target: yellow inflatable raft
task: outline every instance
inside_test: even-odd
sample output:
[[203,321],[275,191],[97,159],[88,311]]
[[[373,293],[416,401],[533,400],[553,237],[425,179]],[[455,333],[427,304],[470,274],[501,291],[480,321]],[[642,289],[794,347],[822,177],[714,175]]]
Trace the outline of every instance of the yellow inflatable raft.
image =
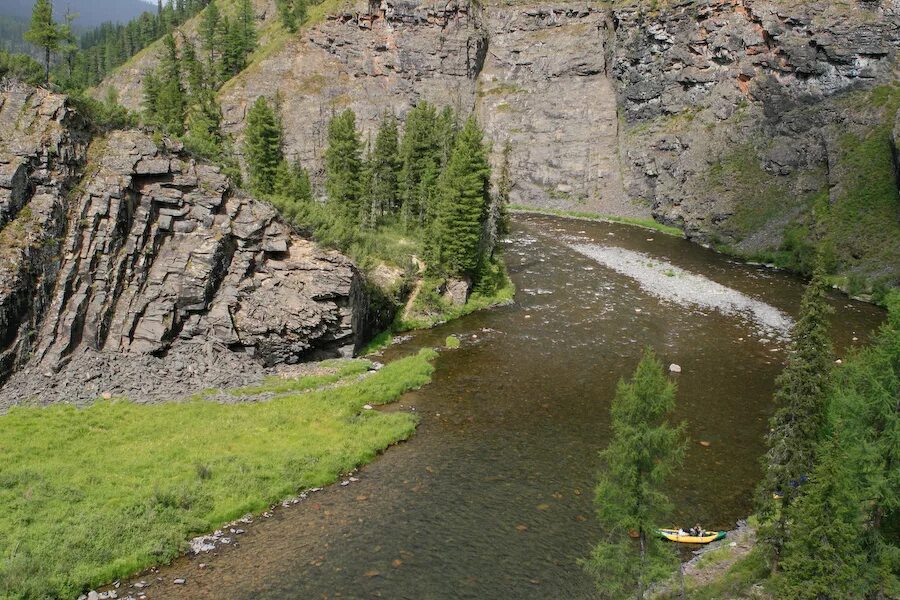
[[658,529],[658,534],[662,537],[671,541],[681,543],[700,544],[704,544],[725,538],[728,533],[725,531],[704,531],[702,535],[698,536],[694,536],[687,533],[679,534],[679,530],[675,529]]

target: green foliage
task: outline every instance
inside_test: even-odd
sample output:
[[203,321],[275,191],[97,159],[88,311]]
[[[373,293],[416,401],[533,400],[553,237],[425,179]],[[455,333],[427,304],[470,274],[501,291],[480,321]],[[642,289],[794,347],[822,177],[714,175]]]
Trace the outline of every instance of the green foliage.
[[298,27],[306,21],[307,17],[307,5],[306,0],[276,0],[277,11],[282,24],[289,32],[293,33],[297,31]]
[[276,175],[280,166],[284,161],[284,156],[282,150],[282,129],[275,111],[264,97],[258,97],[248,113],[244,147],[248,171],[250,175],[250,187],[256,192],[263,194],[269,194],[274,191]]
[[36,0],[33,8],[29,30],[24,33],[24,39],[42,49],[45,54],[45,82],[49,84],[51,55],[59,50],[63,35],[63,30],[53,19],[53,9],[51,0]]
[[[789,533],[787,517],[791,502],[802,493],[801,483],[812,474],[818,445],[822,438],[833,357],[828,330],[828,315],[830,308],[826,301],[827,285],[822,271],[819,267],[808,285],[801,302],[800,315],[791,332],[791,348],[786,367],[776,380],[775,403],[779,407],[770,422],[770,431],[766,437],[767,450],[764,461],[765,476],[760,494],[761,501],[760,514],[761,519],[760,538],[771,550],[776,565]],[[774,490],[783,494],[780,512],[774,511],[771,495]]]
[[355,115],[352,110],[348,109],[330,120],[328,134],[328,144],[325,154],[326,189],[329,203],[337,213],[343,217],[352,227],[360,223],[363,167],[361,155],[361,144],[356,126]]
[[102,131],[132,128],[137,126],[139,120],[138,115],[131,113],[118,103],[118,98],[115,90],[110,89],[104,101],[100,102],[89,96],[81,95],[73,95],[68,98],[80,112],[97,128]]
[[453,335],[449,335],[445,340],[445,347],[449,349],[458,349],[461,345],[460,339]]
[[302,489],[329,484],[340,474],[374,458],[380,450],[414,433],[415,417],[405,412],[364,411],[363,404],[384,404],[431,381],[433,350],[424,350],[417,355],[395,361],[370,376],[328,391],[291,392],[263,402],[226,404],[200,400],[140,406],[125,401],[101,402],[81,410],[68,405],[15,409],[0,419],[0,532],[0,597],[32,598],[75,597],[84,590],[176,557],[189,536],[208,531],[248,512],[258,512]]
[[457,138],[453,152],[446,168],[442,173],[438,185],[438,203],[432,238],[435,244],[430,253],[434,267],[439,268],[445,273],[452,276],[468,276],[475,280],[484,255],[484,249],[481,244],[483,229],[490,200],[490,166],[487,159],[487,152],[482,140],[483,135],[474,118],[470,117]]
[[366,205],[368,209],[366,222],[371,226],[375,226],[389,214],[394,213],[399,209],[399,191],[398,174],[400,166],[399,155],[399,139],[397,121],[393,115],[385,114],[382,119],[375,141],[375,146],[367,162],[368,177],[365,192]]
[[[652,351],[647,349],[631,380],[619,382],[612,404],[612,440],[600,456],[605,466],[595,490],[595,506],[603,537],[585,563],[586,569],[595,577],[598,593],[602,598],[618,599],[630,597],[643,598],[648,586],[671,575],[678,561],[672,549],[654,534],[661,520],[671,508],[663,490],[665,483],[681,462],[685,450],[684,425],[673,427],[667,423],[667,416],[675,407],[675,384],[667,380],[663,367]],[[637,540],[630,539],[630,535],[637,535]]]
[[777,581],[780,597],[787,599],[826,599],[896,597],[900,591],[900,536],[897,529],[900,501],[896,491],[900,488],[900,293],[894,292],[888,299],[889,317],[871,346],[849,360],[836,373],[831,394],[827,436],[819,453],[819,459],[808,491],[789,511],[792,522],[791,536],[785,547],[782,571]]
[[64,60],[54,68],[54,80],[67,91],[77,92],[98,84],[112,71],[203,9],[207,0],[183,0],[175,3],[165,3],[157,13],[148,11],[125,24],[105,23],[82,34],[77,43],[64,44],[61,50]]
[[783,551],[784,557],[780,565],[782,574],[775,580],[779,598],[813,600],[855,598],[863,598],[865,589],[871,585],[863,576],[867,559],[864,547],[862,513],[862,498],[858,496],[851,481],[852,475],[845,466],[839,463],[840,458],[834,447],[842,442],[836,436],[830,441],[805,493],[789,510],[791,529]]
[[512,149],[510,142],[506,141],[503,147],[501,165],[497,183],[497,192],[492,206],[491,215],[496,224],[495,227],[497,235],[504,235],[508,234],[510,230],[509,215],[509,209],[513,184],[510,160]]
[[436,108],[422,100],[407,115],[404,134],[400,150],[401,169],[399,176],[400,193],[403,207],[402,211],[404,222],[410,227],[420,227],[432,221],[436,188],[441,165],[442,151],[442,144],[447,143],[438,137]]
[[23,54],[12,54],[0,49],[0,79],[7,78],[17,79],[26,83],[34,85],[40,84],[43,80],[45,76],[44,69],[39,63],[27,55]]

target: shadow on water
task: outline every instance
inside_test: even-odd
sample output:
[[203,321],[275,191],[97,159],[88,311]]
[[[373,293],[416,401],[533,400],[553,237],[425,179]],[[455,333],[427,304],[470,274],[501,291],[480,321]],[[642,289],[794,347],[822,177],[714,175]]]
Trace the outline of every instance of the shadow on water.
[[[439,346],[451,332],[462,337],[462,348],[441,353],[432,385],[404,397],[392,410],[415,410],[423,418],[416,436],[363,469],[358,484],[330,488],[252,528],[232,547],[215,556],[184,557],[161,571],[162,581],[145,591],[150,598],[589,598],[592,585],[576,563],[598,536],[591,504],[599,450],[608,440],[608,412],[617,379],[632,372],[644,346],[653,347],[664,362],[680,364],[677,420],[686,420],[691,441],[683,470],[669,491],[677,507],[676,523],[727,529],[751,510],[750,496],[759,474],[758,458],[771,405],[772,385],[785,357],[784,344],[743,318],[659,298],[644,291],[637,282],[571,249],[574,243],[610,245],[645,253],[795,315],[803,283],[787,274],[741,264],[682,240],[627,226],[528,216],[518,217],[505,255],[518,291],[515,305],[473,315],[415,336],[385,351],[387,361],[423,346]],[[880,310],[836,295],[833,334],[839,357],[853,344],[862,344],[882,317]],[[170,586],[173,577],[187,577],[187,586]]]

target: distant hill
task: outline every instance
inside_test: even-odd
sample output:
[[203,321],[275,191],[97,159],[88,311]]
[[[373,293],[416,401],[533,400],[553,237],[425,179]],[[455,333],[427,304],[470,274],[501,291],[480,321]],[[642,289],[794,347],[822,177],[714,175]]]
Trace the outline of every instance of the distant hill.
[[[62,20],[63,15],[68,11],[79,15],[75,25],[82,30],[94,27],[104,22],[126,22],[148,10],[156,10],[155,5],[139,0],[54,0],[54,13],[58,20]],[[18,20],[29,20],[33,5],[33,0],[1,0],[0,5],[0,16],[12,18]]]

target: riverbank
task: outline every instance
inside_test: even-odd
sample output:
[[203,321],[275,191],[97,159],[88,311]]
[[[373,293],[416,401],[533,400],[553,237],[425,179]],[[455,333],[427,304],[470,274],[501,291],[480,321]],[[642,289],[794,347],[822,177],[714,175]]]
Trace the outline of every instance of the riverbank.
[[694,553],[694,557],[682,564],[682,574],[677,574],[649,596],[654,600],[680,600],[684,598],[692,600],[717,600],[752,597],[761,600],[771,600],[771,596],[767,594],[761,584],[769,573],[757,549],[756,542],[757,521],[754,515],[744,521],[738,522],[737,527],[729,532],[726,538],[702,547]]
[[412,434],[418,421],[413,413],[373,411],[374,406],[393,402],[403,393],[430,383],[435,352],[427,349],[379,368],[366,362],[367,375],[361,376],[360,361],[333,364],[334,370],[291,380],[273,378],[239,392],[247,401],[228,404],[201,399],[152,405],[137,405],[127,401],[102,401],[82,409],[62,404],[43,408],[14,408],[0,418],[0,482],[0,557],[0,598],[74,597],[93,587],[172,559],[185,550],[187,539],[249,514],[257,513],[304,490],[326,485]]
[[684,237],[684,233],[681,229],[663,224],[651,219],[645,219],[629,217],[624,217],[587,212],[536,207],[514,204],[509,207],[510,212],[520,214],[532,214],[570,218],[594,222],[616,223],[630,225],[677,237]]

